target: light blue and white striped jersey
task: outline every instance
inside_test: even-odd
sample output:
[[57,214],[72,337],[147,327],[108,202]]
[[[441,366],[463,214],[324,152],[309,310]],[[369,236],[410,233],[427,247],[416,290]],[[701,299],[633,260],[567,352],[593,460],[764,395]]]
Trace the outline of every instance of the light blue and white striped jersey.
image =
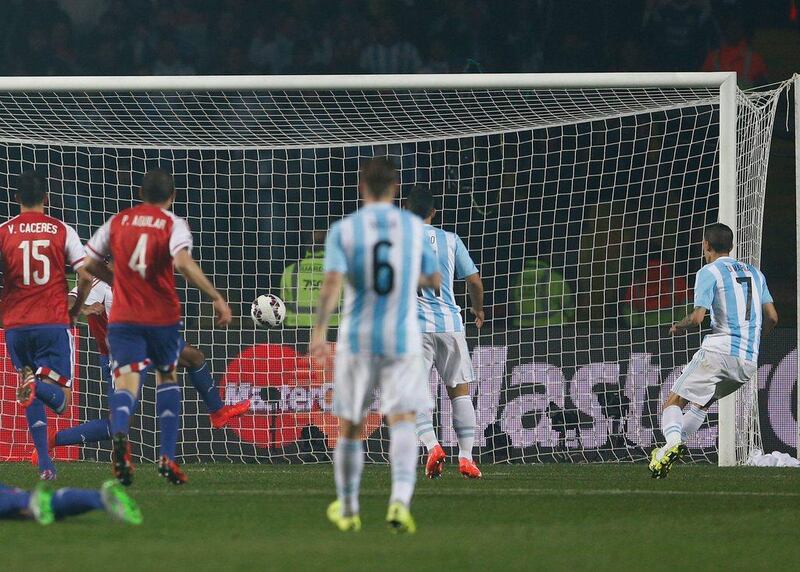
[[712,263],[704,266],[697,274],[694,293],[694,306],[709,309],[711,313],[712,332],[703,339],[702,347],[707,350],[730,355],[756,363],[758,356],[762,324],[762,305],[773,302],[763,274],[752,265],[736,261],[731,257],[721,257]]
[[411,213],[386,203],[373,203],[335,223],[328,232],[325,250],[325,271],[342,272],[346,277],[344,307],[338,331],[337,351],[362,354],[390,356],[422,353],[421,331],[417,317],[417,291],[420,274],[431,275],[438,271],[437,262],[430,244],[426,238],[422,221]]
[[422,289],[418,298],[419,318],[422,331],[427,333],[460,332],[464,330],[460,308],[455,299],[453,287],[455,278],[462,279],[479,272],[461,239],[456,234],[425,225],[426,236],[437,258],[441,277],[441,286],[439,290],[429,289]]

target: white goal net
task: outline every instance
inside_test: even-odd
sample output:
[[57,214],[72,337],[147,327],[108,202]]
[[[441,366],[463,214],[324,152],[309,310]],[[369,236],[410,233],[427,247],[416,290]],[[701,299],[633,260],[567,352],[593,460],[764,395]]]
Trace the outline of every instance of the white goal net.
[[[416,184],[430,185],[440,201],[436,224],[461,235],[484,277],[488,322],[479,333],[468,321],[467,333],[476,379],[471,386],[478,416],[476,440],[481,462],[640,461],[661,437],[658,427],[659,402],[701,341],[699,332],[672,339],[667,325],[684,315],[691,301],[694,274],[700,266],[702,227],[720,218],[720,181],[727,166],[721,148],[720,82],[701,74],[653,75],[627,76],[616,88],[614,76],[572,77],[568,86],[511,88],[474,88],[491,76],[458,76],[465,88],[437,88],[435,75],[425,87],[408,87],[404,77],[352,80],[348,89],[326,87],[325,78],[241,78],[227,78],[224,89],[215,88],[217,78],[191,78],[196,88],[168,87],[169,77],[152,89],[114,88],[113,78],[104,78],[105,88],[50,86],[43,77],[36,88],[0,90],[0,184],[8,189],[14,175],[34,167],[49,178],[51,214],[74,226],[84,241],[112,214],[133,204],[144,172],[160,166],[174,174],[179,191],[174,211],[189,220],[196,240],[194,254],[217,286],[226,292],[239,318],[229,330],[216,329],[197,291],[183,289],[186,339],[205,353],[226,403],[251,398],[253,410],[224,429],[212,429],[203,402],[186,382],[179,456],[183,461],[327,462],[337,431],[331,408],[332,368],[311,364],[307,356],[310,290],[320,277],[320,243],[329,224],[358,208],[357,173],[361,159],[389,154],[400,169],[403,196]],[[776,102],[783,86],[768,91],[736,94],[736,241],[738,257],[758,264],[768,155]],[[75,403],[57,423],[61,428],[107,414],[95,343],[80,323]],[[31,451],[23,413],[14,402],[15,373],[4,355],[0,399],[0,459],[24,459]],[[760,440],[755,386],[739,391],[735,424],[736,458],[740,463]],[[149,461],[158,457],[153,379],[149,380],[133,427],[134,453]],[[256,331],[248,317],[251,300],[268,291],[288,299],[289,316],[283,329]],[[718,418],[716,407],[689,445],[694,459],[717,462]],[[448,398],[433,374],[430,385],[437,405],[433,421],[447,450],[456,446]],[[389,438],[376,411],[367,417],[369,458],[384,460]],[[56,449],[56,458],[108,459],[106,444]],[[0,201],[1,221],[17,213],[11,196]],[[455,289],[465,307],[463,283]]]

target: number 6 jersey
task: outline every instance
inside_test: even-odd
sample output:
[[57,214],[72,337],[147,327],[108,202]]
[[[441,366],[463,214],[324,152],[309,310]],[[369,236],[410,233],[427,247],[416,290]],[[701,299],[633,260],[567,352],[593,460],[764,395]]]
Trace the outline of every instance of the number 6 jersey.
[[326,239],[325,254],[325,272],[339,272],[345,275],[345,302],[338,333],[337,351],[344,351],[354,354],[393,356],[421,354],[421,331],[417,315],[417,291],[420,275],[431,275],[438,271],[437,262],[421,221],[417,216],[386,203],[372,203],[331,226]]
[[86,246],[86,255],[101,261],[110,254],[114,263],[113,303],[109,323],[121,323],[151,326],[162,326],[175,324],[181,321],[180,302],[175,289],[173,256],[183,249],[191,249],[193,241],[187,222],[170,211],[145,203],[122,211],[112,217],[95,233]]
[[43,213],[30,211],[21,214],[0,225],[0,261],[3,267],[3,303],[4,309],[3,324],[6,329],[46,325],[69,326],[66,273],[65,269],[67,262],[75,271],[83,265],[84,256],[82,244],[75,230],[61,221]]
[[703,339],[702,348],[706,350],[729,355],[749,361],[757,362],[762,325],[762,305],[774,302],[763,274],[751,265],[737,261],[733,258],[725,256],[701,268],[697,274],[694,295],[694,306],[709,309],[711,313],[712,332]]

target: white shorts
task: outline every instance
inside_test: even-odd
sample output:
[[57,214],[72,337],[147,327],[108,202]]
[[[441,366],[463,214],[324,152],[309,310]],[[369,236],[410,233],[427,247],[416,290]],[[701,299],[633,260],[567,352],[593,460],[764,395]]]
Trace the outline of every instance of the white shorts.
[[416,355],[393,357],[342,353],[338,351],[335,357],[334,382],[334,414],[353,423],[360,423],[376,398],[376,391],[380,389],[380,412],[384,415],[411,413],[431,409],[433,404],[428,391],[426,374],[421,356]]
[[426,375],[430,375],[431,367],[435,367],[445,386],[452,388],[462,384],[471,382],[474,378],[471,359],[465,336],[463,332],[423,333],[423,356]]
[[713,399],[719,399],[733,393],[753,378],[757,371],[757,363],[724,354],[700,349],[693,357],[676,380],[671,390],[675,394],[701,406],[705,406]]

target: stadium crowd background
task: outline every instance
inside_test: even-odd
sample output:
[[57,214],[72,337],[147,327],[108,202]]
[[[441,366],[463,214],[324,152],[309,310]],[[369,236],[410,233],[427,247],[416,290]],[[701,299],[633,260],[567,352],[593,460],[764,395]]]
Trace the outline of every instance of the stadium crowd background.
[[[155,0],[7,0],[2,8],[0,66],[1,75],[248,74],[461,72],[468,69],[498,72],[696,70],[715,66],[714,51],[726,44],[764,42],[761,31],[777,27],[798,29],[795,0],[617,0],[613,2],[573,0],[535,0],[522,2],[477,0],[294,0],[290,1],[214,0],[160,2]],[[751,84],[769,78],[770,62],[762,67],[760,54],[751,61]]]
[[[647,71],[736,70],[743,88],[786,78],[795,70],[800,46],[800,22],[796,0],[617,0],[613,2],[577,0],[534,0],[521,2],[477,0],[297,0],[267,1],[241,0],[10,0],[4,3],[0,29],[0,75],[251,74]],[[776,232],[766,234],[763,262],[765,270],[790,267],[794,259],[779,244],[793,241],[791,155],[789,133],[774,141],[766,219],[775,222]],[[256,215],[276,226],[261,243],[272,243],[273,251],[262,256],[270,262],[271,287],[277,287],[287,261],[300,261],[309,217],[292,229],[283,220],[259,211]],[[784,272],[770,280],[780,305],[792,305],[794,294],[793,276]],[[620,302],[637,295],[635,281],[619,289]],[[658,273],[657,256],[643,259],[640,270]],[[497,236],[498,229],[468,229],[473,236]],[[564,275],[566,290],[575,290],[573,277]],[[499,275],[525,271],[521,268],[496,269]],[[682,307],[686,296],[684,284],[676,294]],[[89,189],[77,188],[68,194],[89,196]],[[281,189],[271,188],[272,200],[281,201]],[[228,186],[217,178],[212,184],[221,191]],[[528,215],[514,227],[529,228]],[[287,180],[286,201],[292,204],[290,184]],[[501,292],[514,284],[496,283]],[[298,212],[297,221],[314,213]]]

